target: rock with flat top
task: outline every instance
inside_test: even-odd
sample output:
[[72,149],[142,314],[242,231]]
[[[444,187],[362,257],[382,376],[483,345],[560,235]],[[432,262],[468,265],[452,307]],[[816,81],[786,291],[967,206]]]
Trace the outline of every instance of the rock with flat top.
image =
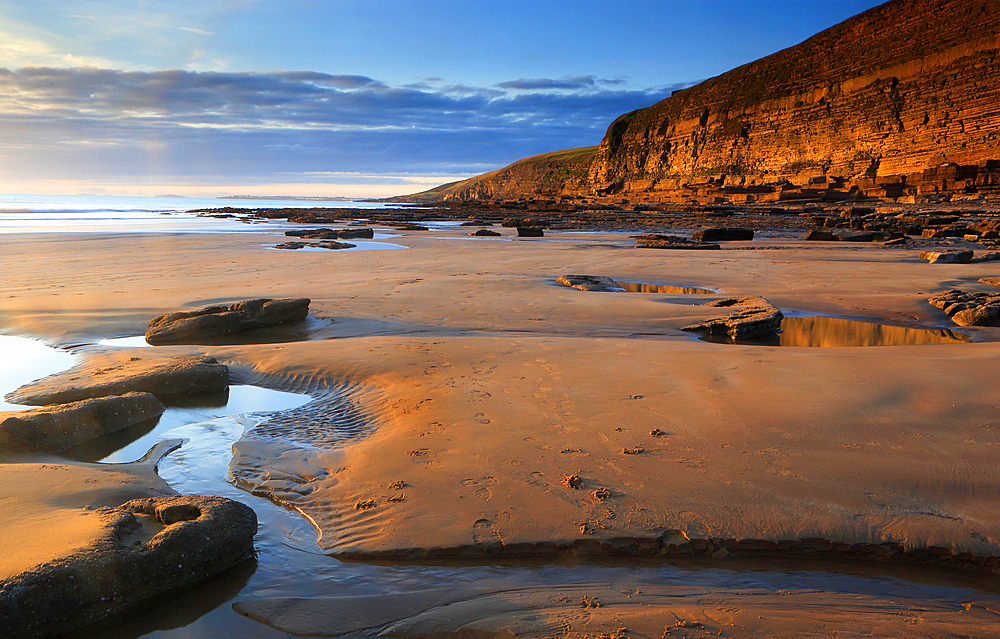
[[672,249],[693,250],[717,250],[722,249],[720,245],[715,243],[695,242],[679,236],[655,234],[636,236],[636,248]]
[[623,292],[625,289],[616,282],[609,278],[604,276],[582,275],[562,275],[555,280],[561,284],[584,291],[611,292]]
[[6,399],[13,403],[39,406],[64,403],[135,392],[151,393],[162,398],[183,395],[197,395],[222,392],[228,388],[229,380],[228,368],[213,358],[204,356],[183,357],[159,359],[135,359],[111,366],[84,363],[67,371],[46,377],[23,386],[8,394]]
[[735,241],[746,241],[754,239],[754,232],[752,229],[738,228],[726,228],[703,228],[696,231],[691,235],[693,240],[706,242]]
[[161,415],[165,409],[164,405],[151,393],[128,393],[124,395],[84,400],[56,406],[15,412],[0,413],[0,451],[11,452],[44,452],[59,451]]
[[733,309],[728,316],[707,320],[698,324],[685,327],[680,330],[704,333],[711,336],[722,336],[732,340],[743,340],[773,335],[779,331],[783,314],[766,299],[758,296],[742,296],[729,298],[708,303],[703,306]]
[[145,336],[148,343],[156,345],[169,344],[195,344],[256,329],[295,323],[306,319],[310,302],[309,298],[289,299],[273,299],[264,298],[240,301],[229,305],[213,305],[195,311],[170,313],[151,319]]
[[1000,287],[1000,277],[989,277],[985,278],[980,278],[978,281],[981,283],[989,284],[990,285]]
[[1000,294],[964,292],[958,289],[954,289],[937,294],[929,299],[929,303],[942,310],[957,324],[961,326],[1000,326]]
[[105,533],[88,545],[59,560],[41,565],[0,582],[0,619],[3,623],[3,636],[16,638],[62,636],[124,612],[140,609],[159,595],[194,585],[251,557],[257,521],[254,511],[244,504],[220,497],[177,496],[135,499],[115,508],[101,508],[96,514],[103,520]]
[[965,250],[946,250],[944,251],[924,251],[920,253],[919,258],[928,260],[928,263],[945,263],[964,264],[968,263],[972,260],[974,255],[973,251]]

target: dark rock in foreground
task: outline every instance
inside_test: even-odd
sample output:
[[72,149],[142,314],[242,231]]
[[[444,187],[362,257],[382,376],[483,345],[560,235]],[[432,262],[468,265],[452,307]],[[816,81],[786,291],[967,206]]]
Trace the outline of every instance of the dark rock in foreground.
[[754,239],[754,232],[752,229],[738,228],[702,228],[692,234],[692,239],[704,242],[733,241],[746,241]]
[[286,242],[281,244],[275,245],[275,249],[292,250],[296,250],[304,248],[306,244],[299,242]]
[[580,275],[561,275],[555,281],[561,284],[584,291],[613,292],[623,292],[625,289],[616,282],[609,278],[604,276]]
[[544,237],[544,230],[540,227],[535,227],[521,226],[517,227],[518,237]]
[[473,236],[486,237],[500,237],[501,233],[487,229],[481,229],[472,234]]
[[354,228],[352,229],[343,229],[337,232],[338,239],[372,239],[374,236],[374,231],[370,228]]
[[135,392],[151,393],[159,397],[183,395],[196,395],[223,392],[229,385],[229,368],[212,358],[201,356],[175,358],[128,361],[116,366],[97,369],[92,366],[81,366],[27,384],[8,394],[7,401],[29,405],[50,405]]
[[680,330],[705,333],[712,336],[723,336],[733,340],[743,340],[772,335],[779,331],[783,314],[766,299],[758,296],[746,296],[729,298],[708,303],[702,306],[729,308],[734,308],[733,312],[726,317],[707,320],[698,324],[685,327]]
[[161,344],[198,343],[203,340],[245,332],[251,330],[298,322],[306,318],[310,301],[307,297],[296,299],[257,299],[241,301],[230,305],[216,305],[189,312],[176,312],[159,316],[151,320],[145,336],[148,343],[156,345]]
[[217,497],[180,496],[131,500],[117,508],[106,508],[99,511],[108,526],[108,533],[92,545],[79,550],[64,559],[42,565],[0,582],[0,612],[4,637],[39,637],[58,636],[90,625],[143,604],[161,594],[197,583],[251,557],[257,521],[254,511],[239,502]]
[[326,240],[316,243],[316,247],[333,250],[339,250],[355,248],[355,244],[330,240]]
[[42,452],[59,451],[160,415],[164,412],[165,406],[151,393],[128,393],[124,395],[79,401],[48,408],[36,409],[12,413],[0,413],[0,451],[11,452]]
[[967,293],[957,289],[953,289],[933,296],[928,300],[930,304],[942,310],[957,324],[961,326],[1000,326],[1000,293],[991,294],[987,293]]
[[699,250],[717,250],[722,249],[720,245],[713,243],[709,243],[695,242],[679,236],[654,234],[636,236],[636,248],[676,249]]

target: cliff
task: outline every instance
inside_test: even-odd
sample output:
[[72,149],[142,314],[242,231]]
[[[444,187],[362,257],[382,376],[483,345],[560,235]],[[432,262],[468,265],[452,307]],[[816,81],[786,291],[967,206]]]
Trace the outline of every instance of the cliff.
[[[820,33],[802,43],[683,90],[654,105],[621,116],[611,124],[584,176],[579,174],[591,150],[546,154],[449,187],[449,199],[488,200],[588,195],[597,201],[739,203],[800,199],[834,200],[865,197],[910,201],[947,197],[1000,197],[1000,0],[892,0]],[[572,165],[557,166],[574,152]]]

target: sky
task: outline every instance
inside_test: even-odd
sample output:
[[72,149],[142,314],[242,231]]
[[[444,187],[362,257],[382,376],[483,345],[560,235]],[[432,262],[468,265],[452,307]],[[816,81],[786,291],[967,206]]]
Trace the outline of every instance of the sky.
[[880,2],[857,0],[829,0],[822,4],[785,0],[597,1],[497,0],[0,0],[0,193],[220,196],[233,194],[374,197],[410,193],[505,166],[521,158],[560,149],[597,145],[616,116],[667,98],[672,92],[794,44]]

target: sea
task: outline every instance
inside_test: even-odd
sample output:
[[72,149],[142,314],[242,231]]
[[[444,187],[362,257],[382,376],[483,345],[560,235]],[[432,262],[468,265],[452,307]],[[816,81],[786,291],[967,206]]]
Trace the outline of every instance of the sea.
[[0,233],[71,232],[165,232],[198,233],[255,231],[254,224],[250,221],[238,219],[221,219],[189,213],[194,210],[230,207],[249,210],[271,208],[358,208],[360,219],[364,219],[363,210],[384,208],[392,205],[376,202],[338,200],[307,200],[162,197],[142,197],[86,195],[0,195]]

